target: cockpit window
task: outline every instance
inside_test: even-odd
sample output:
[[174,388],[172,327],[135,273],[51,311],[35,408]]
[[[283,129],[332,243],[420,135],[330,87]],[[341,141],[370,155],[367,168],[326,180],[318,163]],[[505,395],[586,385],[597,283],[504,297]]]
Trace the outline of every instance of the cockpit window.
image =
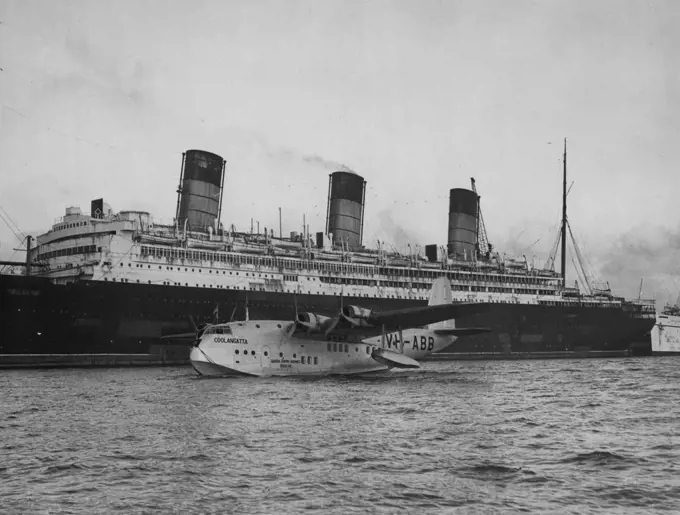
[[222,327],[216,327],[212,326],[205,329],[204,333],[205,335],[216,334],[224,334],[231,335],[232,331],[230,327],[226,326]]

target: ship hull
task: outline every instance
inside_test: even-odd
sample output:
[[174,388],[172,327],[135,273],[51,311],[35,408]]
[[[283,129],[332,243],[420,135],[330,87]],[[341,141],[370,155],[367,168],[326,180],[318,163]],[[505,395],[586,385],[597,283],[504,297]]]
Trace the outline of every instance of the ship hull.
[[[185,342],[165,343],[160,337],[192,330],[191,318],[197,324],[213,322],[217,313],[220,321],[244,318],[246,298],[251,319],[292,319],[294,315],[294,294],[281,292],[237,290],[105,282],[83,280],[61,286],[41,277],[2,275],[0,279],[0,354],[162,354],[165,360],[188,360],[190,348]],[[462,359],[537,357],[543,352],[567,357],[573,353],[624,353],[628,355],[648,355],[652,352],[650,334],[655,320],[635,317],[621,309],[598,307],[495,303],[487,311],[456,320],[457,327],[490,327],[491,332],[461,337],[442,352],[450,358],[457,355]],[[296,294],[298,310],[330,315],[336,314],[340,303],[339,296]],[[343,301],[372,309],[396,309],[427,304],[425,300],[346,296]]]

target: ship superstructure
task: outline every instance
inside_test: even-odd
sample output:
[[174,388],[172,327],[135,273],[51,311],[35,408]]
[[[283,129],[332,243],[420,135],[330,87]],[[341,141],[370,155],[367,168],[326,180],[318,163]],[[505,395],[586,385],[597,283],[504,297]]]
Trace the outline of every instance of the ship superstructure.
[[425,254],[388,252],[381,244],[372,250],[362,245],[366,180],[347,170],[330,173],[326,228],[313,234],[304,223],[301,231],[282,235],[281,227],[241,232],[221,222],[225,161],[216,154],[193,149],[183,155],[175,219],[172,225],[157,224],[147,211],[114,211],[101,199],[92,200],[88,215],[72,206],[28,252],[27,265],[31,277],[2,276],[3,313],[13,320],[0,352],[111,352],[122,348],[127,352],[151,352],[162,335],[188,329],[189,317],[200,323],[236,315],[247,301],[251,318],[275,319],[287,315],[294,296],[301,308],[333,314],[341,297],[359,300],[370,309],[391,309],[425,304],[433,282],[441,276],[450,279],[454,302],[490,302],[497,306],[487,313],[459,322],[465,325],[494,327],[492,333],[460,338],[456,343],[456,352],[504,354],[578,350],[627,349],[646,340],[653,323],[654,305],[648,301],[627,301],[608,292],[583,294],[577,286],[565,287],[563,274],[535,267],[526,259],[505,259],[487,242],[476,189],[450,189],[447,246],[426,245]]

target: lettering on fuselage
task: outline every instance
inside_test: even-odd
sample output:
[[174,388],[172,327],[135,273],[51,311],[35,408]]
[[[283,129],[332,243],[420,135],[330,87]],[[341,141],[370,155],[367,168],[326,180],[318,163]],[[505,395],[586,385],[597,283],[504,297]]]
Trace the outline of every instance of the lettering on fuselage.
[[215,337],[214,340],[215,343],[222,343],[243,344],[248,344],[248,340],[244,338],[228,337]]
[[293,364],[300,364],[300,360],[278,359],[271,359],[270,362],[272,364],[279,365],[280,368],[291,368]]
[[[434,347],[434,337],[421,335],[420,336],[414,335],[412,343],[407,339],[404,340],[404,346],[412,345],[412,350],[432,351]],[[391,333],[385,335],[386,344],[388,348],[392,348],[393,345],[396,349],[400,346],[400,342],[398,333]]]

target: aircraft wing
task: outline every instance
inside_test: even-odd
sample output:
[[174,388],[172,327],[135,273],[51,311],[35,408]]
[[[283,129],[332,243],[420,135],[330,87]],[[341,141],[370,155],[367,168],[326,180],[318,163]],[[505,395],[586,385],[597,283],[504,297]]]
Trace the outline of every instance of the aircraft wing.
[[380,334],[383,329],[387,332],[404,329],[424,326],[438,322],[453,319],[466,315],[484,311],[489,308],[487,303],[459,303],[457,304],[443,304],[376,312],[355,306],[345,306],[339,316],[333,318],[326,332],[327,335],[332,334],[360,331],[365,334],[370,333]]
[[368,322],[381,328],[384,326],[386,331],[416,327],[420,327],[442,321],[453,319],[473,313],[485,311],[489,307],[483,303],[461,303],[459,304],[446,304],[409,308],[372,313]]

